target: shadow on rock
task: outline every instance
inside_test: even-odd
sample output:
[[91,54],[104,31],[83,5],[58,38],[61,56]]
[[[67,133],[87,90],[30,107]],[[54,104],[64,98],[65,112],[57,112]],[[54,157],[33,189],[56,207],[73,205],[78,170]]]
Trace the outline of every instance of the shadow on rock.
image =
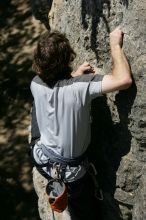
[[122,157],[127,154],[130,150],[131,144],[131,140],[132,136],[128,127],[129,123],[129,116],[137,91],[134,83],[133,86],[127,90],[119,92],[115,97],[115,101],[114,103],[117,107],[119,118],[119,122],[113,122],[111,112],[107,104],[107,99],[105,96],[97,99],[92,103],[92,115],[93,119],[92,126],[92,139],[90,152],[90,156],[95,164],[97,169],[98,173],[99,182],[103,190],[104,196],[104,200],[101,204],[103,211],[104,219],[108,219],[110,215],[112,220],[122,220],[121,212],[120,211],[118,202],[114,198],[114,194],[116,187],[116,173],[119,167]]
[[[99,44],[98,35],[98,25],[99,23],[102,18],[105,25],[107,33],[111,32],[108,24],[107,18],[108,17],[109,17],[110,11],[110,0],[89,0],[91,1],[86,0],[82,0],[82,7],[81,5],[82,11],[82,22],[84,29],[87,29],[89,24],[88,25],[88,21],[87,17],[89,16],[92,18],[91,31],[91,48],[94,53],[95,53],[97,61],[98,59],[99,61],[99,53],[98,48]],[[106,4],[107,12],[107,17],[105,15],[103,11],[105,7]]]

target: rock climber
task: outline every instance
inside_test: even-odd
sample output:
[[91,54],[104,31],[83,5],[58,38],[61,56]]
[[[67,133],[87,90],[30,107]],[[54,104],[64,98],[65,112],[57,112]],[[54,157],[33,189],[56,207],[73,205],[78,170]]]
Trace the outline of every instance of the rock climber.
[[68,210],[72,219],[81,220],[94,220],[98,219],[96,204],[94,181],[92,181],[90,173],[88,172],[89,164],[87,150],[90,143],[90,108],[92,100],[98,97],[108,93],[129,88],[132,83],[131,70],[122,47],[124,34],[120,28],[117,28],[111,32],[109,37],[112,61],[112,70],[110,74],[100,75],[88,62],[84,62],[74,73],[71,68],[71,63],[75,58],[75,53],[65,35],[59,32],[47,32],[41,36],[34,52],[33,70],[37,73],[31,83],[31,90],[34,100],[34,104],[32,116],[32,144],[31,154],[38,171],[49,180],[54,178],[62,180],[67,187],[68,203]]

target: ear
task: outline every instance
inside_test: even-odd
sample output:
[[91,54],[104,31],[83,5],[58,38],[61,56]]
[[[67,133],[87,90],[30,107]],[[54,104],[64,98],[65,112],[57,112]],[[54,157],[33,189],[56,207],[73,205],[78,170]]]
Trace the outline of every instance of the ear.
[[41,70],[35,63],[35,61],[32,65],[32,69],[35,73],[36,71],[36,74],[40,75],[41,74]]

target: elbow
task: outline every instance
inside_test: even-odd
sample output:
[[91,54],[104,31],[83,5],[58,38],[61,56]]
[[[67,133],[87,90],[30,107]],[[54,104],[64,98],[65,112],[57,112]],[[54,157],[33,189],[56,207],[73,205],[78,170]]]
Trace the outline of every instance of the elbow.
[[130,76],[129,78],[123,79],[121,83],[121,90],[125,90],[129,88],[132,84],[132,79]]

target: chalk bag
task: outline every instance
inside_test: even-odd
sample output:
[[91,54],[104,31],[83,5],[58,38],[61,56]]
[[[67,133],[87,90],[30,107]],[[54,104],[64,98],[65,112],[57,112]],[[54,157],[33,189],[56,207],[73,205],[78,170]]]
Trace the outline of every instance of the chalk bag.
[[46,192],[48,196],[48,201],[52,209],[53,210],[60,213],[61,212],[62,212],[66,209],[68,202],[68,198],[67,187],[63,181],[59,179],[51,179],[48,183],[46,187]]

